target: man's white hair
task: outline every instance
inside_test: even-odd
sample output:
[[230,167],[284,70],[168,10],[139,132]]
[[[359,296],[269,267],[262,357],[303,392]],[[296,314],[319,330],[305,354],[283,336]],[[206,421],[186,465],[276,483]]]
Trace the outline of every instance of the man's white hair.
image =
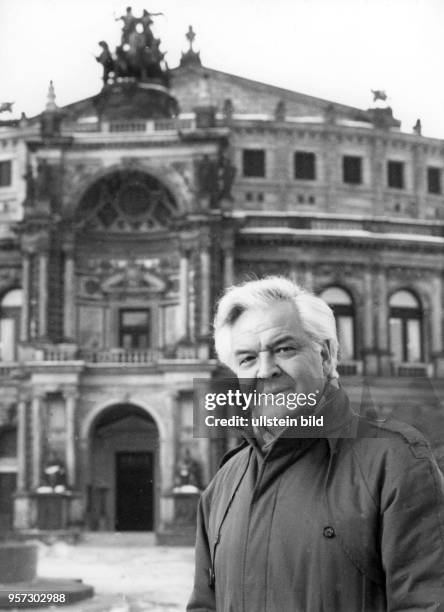
[[221,362],[231,367],[233,361],[230,329],[241,314],[247,310],[261,308],[277,301],[288,301],[294,304],[305,331],[315,342],[323,343],[325,341],[329,342],[331,361],[331,368],[328,378],[338,378],[337,366],[338,360],[338,343],[335,320],[333,312],[326,302],[287,278],[279,276],[270,276],[263,279],[250,281],[228,288],[218,303],[214,323],[214,335],[216,352]]

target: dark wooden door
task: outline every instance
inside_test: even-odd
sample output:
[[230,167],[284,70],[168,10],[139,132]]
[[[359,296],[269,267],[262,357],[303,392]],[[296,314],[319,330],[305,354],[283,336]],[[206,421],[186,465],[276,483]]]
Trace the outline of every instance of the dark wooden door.
[[13,522],[13,496],[16,490],[16,473],[0,473],[0,534],[12,530]]
[[117,452],[116,457],[116,513],[115,528],[119,531],[153,531],[153,511],[154,501],[153,494],[154,490],[153,481],[154,477],[153,452]]

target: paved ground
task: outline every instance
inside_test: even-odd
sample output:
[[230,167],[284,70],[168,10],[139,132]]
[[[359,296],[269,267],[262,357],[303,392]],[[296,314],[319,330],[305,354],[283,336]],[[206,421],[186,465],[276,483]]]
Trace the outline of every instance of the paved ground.
[[75,612],[173,612],[184,611],[192,584],[194,567],[194,552],[192,548],[161,547],[153,545],[149,539],[138,539],[133,533],[129,540],[114,538],[101,542],[94,541],[73,545],[60,542],[48,546],[41,544],[38,571],[40,577],[80,578],[94,587],[96,594],[93,599],[57,609]]

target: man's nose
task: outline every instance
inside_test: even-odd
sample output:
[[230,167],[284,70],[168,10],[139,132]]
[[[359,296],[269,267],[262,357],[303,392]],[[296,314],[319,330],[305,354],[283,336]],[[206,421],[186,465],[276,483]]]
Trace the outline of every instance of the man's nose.
[[260,351],[258,355],[258,367],[257,378],[262,379],[267,379],[275,376],[280,374],[280,370],[278,364],[277,364],[275,355],[270,351],[266,350],[267,351]]

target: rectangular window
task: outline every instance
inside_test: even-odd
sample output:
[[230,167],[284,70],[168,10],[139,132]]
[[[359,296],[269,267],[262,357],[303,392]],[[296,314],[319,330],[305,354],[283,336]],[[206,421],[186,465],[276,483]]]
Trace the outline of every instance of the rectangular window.
[[397,161],[387,161],[387,182],[389,188],[404,189],[404,163]]
[[428,193],[435,194],[441,194],[441,168],[435,167],[427,167],[427,183]]
[[350,184],[362,184],[362,158],[357,156],[343,156],[343,182]]
[[0,187],[11,186],[12,168],[12,162],[9,160],[5,161],[0,161]]
[[311,152],[296,151],[294,155],[294,179],[312,180],[316,180],[315,159],[315,154]]
[[262,149],[243,149],[243,176],[246,177],[262,178],[265,177],[265,151]]
[[119,335],[120,347],[128,350],[133,349],[147,349],[150,345],[150,310],[134,310],[120,310],[120,316]]

